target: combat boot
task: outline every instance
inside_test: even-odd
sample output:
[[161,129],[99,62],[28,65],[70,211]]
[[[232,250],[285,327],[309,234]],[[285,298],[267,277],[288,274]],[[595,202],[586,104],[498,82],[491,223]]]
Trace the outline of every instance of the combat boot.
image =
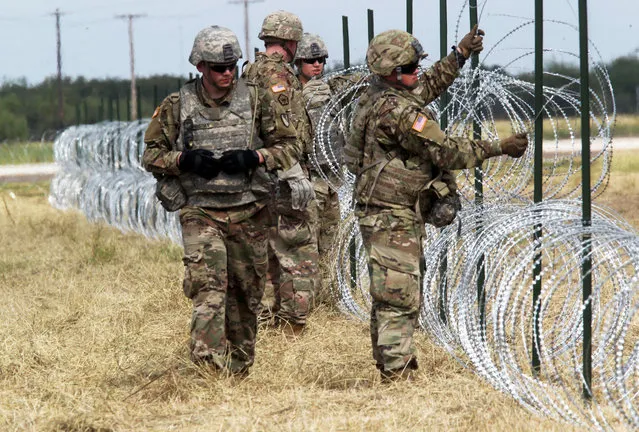
[[418,368],[418,364],[416,358],[413,357],[403,368],[398,369],[386,370],[382,367],[377,366],[380,370],[381,381],[386,384],[395,382],[404,381],[414,381],[415,377],[415,372]]

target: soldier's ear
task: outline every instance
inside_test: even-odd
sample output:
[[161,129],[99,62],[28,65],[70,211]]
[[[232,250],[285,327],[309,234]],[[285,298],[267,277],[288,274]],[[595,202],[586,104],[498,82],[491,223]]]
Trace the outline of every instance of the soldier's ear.
[[197,69],[200,73],[204,74],[204,73],[206,69],[206,65],[204,61],[200,61],[196,67]]

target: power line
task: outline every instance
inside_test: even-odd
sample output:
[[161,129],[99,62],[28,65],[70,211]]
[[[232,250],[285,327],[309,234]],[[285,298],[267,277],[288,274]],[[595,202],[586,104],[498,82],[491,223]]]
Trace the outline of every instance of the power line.
[[244,4],[244,19],[245,41],[245,49],[246,59],[250,61],[250,50],[249,27],[249,18],[248,5],[255,3],[263,2],[265,0],[233,0],[228,2],[231,4]]
[[129,43],[130,51],[130,63],[131,85],[130,97],[131,119],[138,120],[137,93],[135,71],[135,58],[133,38],[133,20],[137,18],[145,17],[147,14],[128,14],[126,15],[116,15],[116,18],[121,19],[128,19],[128,25]]

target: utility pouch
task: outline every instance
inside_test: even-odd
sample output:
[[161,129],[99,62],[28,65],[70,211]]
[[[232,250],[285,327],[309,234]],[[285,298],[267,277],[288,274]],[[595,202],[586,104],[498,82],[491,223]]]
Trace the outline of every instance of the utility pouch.
[[446,183],[436,178],[427,185],[420,193],[417,201],[419,213],[423,221],[439,228],[451,224],[454,220],[459,210],[461,210],[461,202],[458,194],[450,189]]
[[181,184],[180,179],[176,176],[163,176],[158,178],[157,179],[156,190],[155,194],[164,209],[169,212],[173,212],[178,210],[185,206],[187,202],[187,196],[185,191]]

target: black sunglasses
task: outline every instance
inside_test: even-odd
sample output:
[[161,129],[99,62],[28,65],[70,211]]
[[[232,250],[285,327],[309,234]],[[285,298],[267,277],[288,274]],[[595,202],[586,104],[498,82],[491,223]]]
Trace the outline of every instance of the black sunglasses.
[[307,64],[315,64],[315,62],[322,64],[325,62],[325,57],[319,57],[315,58],[310,58],[302,59],[303,62]]
[[419,63],[410,63],[412,64],[404,65],[400,66],[401,72],[405,74],[412,74],[416,71],[419,66]]
[[222,64],[217,64],[207,63],[207,66],[213,71],[219,73],[224,73],[227,71],[231,71],[231,72],[236,68],[236,64],[235,63],[231,64],[226,64],[220,65]]

